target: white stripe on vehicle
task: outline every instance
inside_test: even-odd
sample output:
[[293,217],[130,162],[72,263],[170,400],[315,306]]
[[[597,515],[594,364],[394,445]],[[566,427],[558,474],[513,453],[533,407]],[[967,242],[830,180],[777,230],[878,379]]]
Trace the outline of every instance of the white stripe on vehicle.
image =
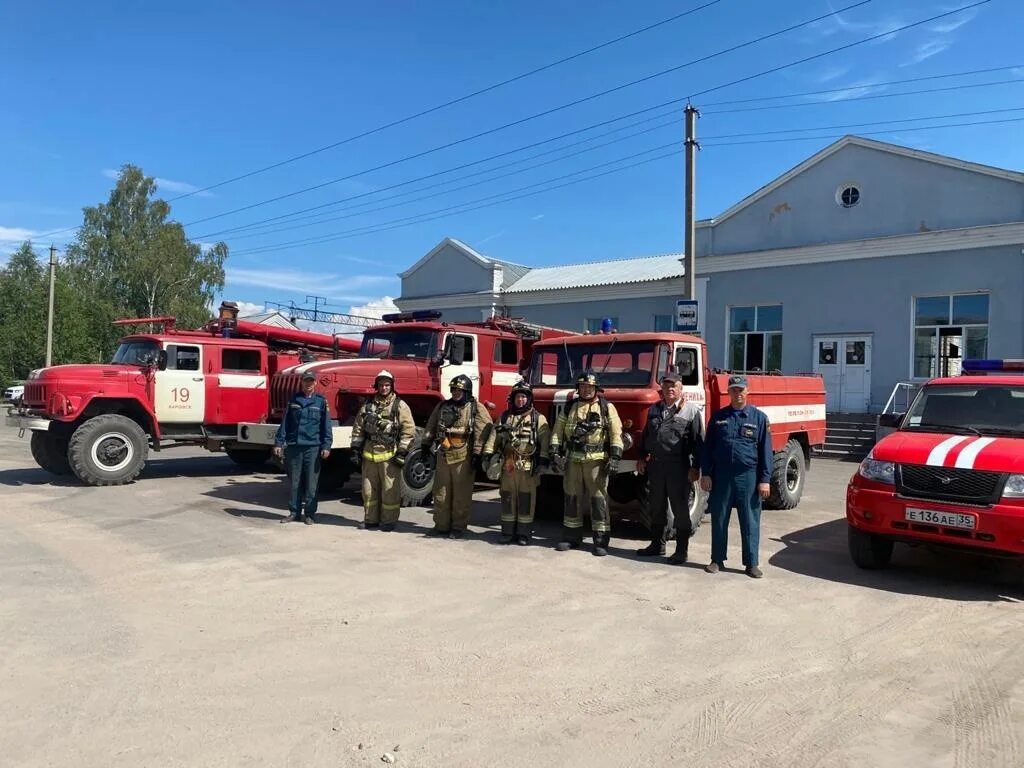
[[826,421],[826,404],[804,404],[761,406],[754,405],[765,414],[772,425],[796,422],[805,422]]
[[518,372],[494,371],[492,374],[491,384],[495,386],[512,386],[522,379]]
[[266,388],[266,377],[262,375],[244,374],[236,374],[218,373],[219,385],[222,388],[257,389]]
[[926,464],[930,466],[943,466],[950,451],[959,444],[969,439],[967,436],[953,436],[941,442],[932,449],[927,458]]
[[955,467],[965,469],[973,469],[976,460],[980,452],[986,447],[996,440],[995,438],[987,437],[977,439],[961,451],[955,462]]

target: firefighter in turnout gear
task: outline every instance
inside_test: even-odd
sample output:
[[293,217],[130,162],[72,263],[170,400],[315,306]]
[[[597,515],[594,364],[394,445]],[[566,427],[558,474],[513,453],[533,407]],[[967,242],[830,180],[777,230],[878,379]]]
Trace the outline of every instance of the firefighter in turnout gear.
[[520,380],[513,387],[508,398],[508,408],[502,415],[496,427],[495,453],[486,467],[488,478],[500,481],[501,517],[501,543],[527,546],[532,536],[537,488],[539,484],[538,472],[547,467],[549,460],[550,429],[545,417],[534,408],[532,389],[527,382]]
[[436,457],[436,466],[432,492],[434,503],[434,526],[429,535],[446,535],[450,538],[461,538],[465,533],[469,523],[476,469],[490,460],[494,449],[493,421],[486,408],[480,405],[472,395],[472,383],[468,376],[458,375],[450,383],[451,398],[437,405],[427,423],[423,440]]
[[411,443],[417,432],[410,408],[395,392],[393,375],[385,369],[377,374],[374,383],[376,394],[361,407],[354,420],[351,445],[351,458],[353,463],[361,467],[364,514],[363,528],[392,531],[399,518],[401,498],[401,472]]
[[564,500],[563,539],[555,546],[559,552],[579,547],[582,542],[584,517],[589,507],[594,544],[593,555],[606,556],[610,537],[610,520],[607,491],[609,474],[617,471],[623,452],[622,424],[614,405],[602,397],[597,375],[590,369],[577,376],[577,398],[569,401],[557,420],[551,436],[550,451],[560,470],[564,470]]

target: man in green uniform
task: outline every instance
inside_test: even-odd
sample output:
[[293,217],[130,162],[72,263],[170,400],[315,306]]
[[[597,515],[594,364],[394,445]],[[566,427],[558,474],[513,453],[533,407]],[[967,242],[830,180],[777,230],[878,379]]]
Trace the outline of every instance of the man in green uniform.
[[450,383],[451,398],[436,406],[427,423],[424,436],[424,444],[429,445],[436,456],[436,466],[432,492],[434,501],[434,528],[428,533],[435,536],[445,535],[453,539],[464,537],[470,518],[475,472],[493,454],[494,436],[492,430],[493,422],[487,410],[476,401],[472,394],[472,383],[468,376],[458,375]]
[[532,387],[521,379],[513,386],[508,399],[509,407],[501,416],[496,427],[496,450],[487,467],[488,478],[500,481],[501,517],[501,543],[510,545],[513,541],[522,547],[528,545],[532,536],[535,508],[536,492],[539,482],[538,471],[548,465],[550,430],[546,418],[533,407]]
[[551,434],[550,449],[560,470],[564,470],[564,500],[563,539],[555,546],[559,552],[579,547],[582,542],[584,516],[589,506],[594,544],[593,555],[606,556],[610,537],[610,521],[607,490],[609,473],[617,472],[623,451],[622,425],[614,405],[599,395],[602,391],[596,374],[588,369],[577,377],[577,399],[569,399]]
[[416,430],[410,407],[395,393],[393,376],[388,370],[381,370],[374,380],[375,396],[362,405],[354,420],[351,447],[351,461],[361,468],[364,518],[361,528],[393,531],[400,515],[401,489],[401,470]]

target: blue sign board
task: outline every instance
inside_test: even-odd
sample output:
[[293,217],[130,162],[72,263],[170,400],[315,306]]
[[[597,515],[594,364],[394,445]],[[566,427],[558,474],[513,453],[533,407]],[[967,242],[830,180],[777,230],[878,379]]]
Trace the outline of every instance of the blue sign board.
[[676,304],[676,321],[675,319],[676,330],[680,332],[693,333],[698,331],[698,300],[678,300]]

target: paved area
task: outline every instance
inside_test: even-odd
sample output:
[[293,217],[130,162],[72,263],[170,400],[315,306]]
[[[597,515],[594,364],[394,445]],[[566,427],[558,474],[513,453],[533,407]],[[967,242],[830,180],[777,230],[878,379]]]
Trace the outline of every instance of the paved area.
[[545,520],[536,547],[498,547],[498,510],[491,489],[478,492],[472,537],[461,542],[425,539],[429,510],[406,510],[397,533],[360,532],[358,499],[351,490],[323,499],[324,525],[278,525],[285,497],[281,474],[242,474],[225,458],[183,449],[161,454],[131,487],[92,489],[49,477],[33,465],[26,442],[0,430],[0,764],[6,766],[373,766],[388,752],[398,766],[909,766],[1019,766],[1024,764],[1024,610],[1019,567],[900,548],[886,573],[859,572],[846,557],[842,499],[853,464],[818,461],[801,505],[797,510],[764,514],[763,581],[751,581],[739,571],[736,521],[728,571],[711,577],[699,569],[709,555],[709,528],[699,530],[691,545],[692,567],[645,562],[632,555],[644,543],[635,527],[618,526],[609,558],[552,550],[558,524]]

